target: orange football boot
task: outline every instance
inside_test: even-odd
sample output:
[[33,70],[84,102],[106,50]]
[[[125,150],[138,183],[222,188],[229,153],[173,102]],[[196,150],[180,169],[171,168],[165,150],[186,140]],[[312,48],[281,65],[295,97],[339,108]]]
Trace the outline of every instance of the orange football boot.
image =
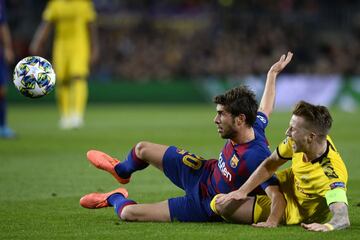
[[120,161],[115,158],[113,158],[105,153],[97,150],[89,150],[87,153],[87,157],[90,163],[94,165],[96,168],[101,169],[108,172],[113,175],[113,176],[119,183],[124,184],[128,183],[130,180],[130,178],[122,178],[116,173],[115,168],[115,167]]
[[92,209],[108,207],[109,205],[107,198],[111,195],[115,193],[121,193],[126,199],[128,196],[128,191],[124,188],[119,188],[107,193],[100,193],[96,192],[87,194],[83,196],[80,200],[80,205],[85,208],[89,208]]

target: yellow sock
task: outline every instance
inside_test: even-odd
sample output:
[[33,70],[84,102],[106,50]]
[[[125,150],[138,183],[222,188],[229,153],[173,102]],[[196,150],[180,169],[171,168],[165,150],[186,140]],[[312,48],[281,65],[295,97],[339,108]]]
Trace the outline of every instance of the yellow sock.
[[61,118],[66,118],[70,117],[70,105],[71,105],[69,97],[70,97],[70,88],[69,84],[65,84],[62,82],[61,84],[60,82],[56,88],[56,92],[58,107],[60,112]]
[[72,87],[73,110],[73,113],[77,116],[81,118],[83,118],[88,98],[88,87],[87,80],[84,78],[78,78],[73,80]]

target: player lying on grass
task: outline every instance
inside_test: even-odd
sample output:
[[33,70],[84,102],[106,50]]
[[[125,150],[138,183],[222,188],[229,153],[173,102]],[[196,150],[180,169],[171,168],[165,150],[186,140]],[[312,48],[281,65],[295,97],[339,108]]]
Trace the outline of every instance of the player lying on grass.
[[[146,168],[150,164],[161,170],[174,184],[185,191],[185,196],[173,198],[158,203],[144,204],[138,204],[134,201],[129,199],[126,189],[120,188],[108,193],[90,193],[80,199],[80,204],[87,208],[98,208],[110,206],[114,206],[115,212],[122,220],[135,221],[190,221],[194,222],[207,221],[218,221],[222,219],[210,209],[210,202],[217,193],[227,193],[239,188],[256,168],[271,154],[265,135],[265,128],[268,122],[268,117],[273,109],[275,94],[275,83],[277,76],[291,60],[293,54],[289,52],[287,55],[283,55],[269,70],[262,99],[259,108],[256,101],[254,93],[245,87],[238,87],[230,90],[224,94],[215,97],[217,114],[214,120],[221,138],[228,139],[218,159],[205,160],[199,156],[172,146],[168,146],[146,142],[140,142],[131,150],[125,161],[121,162],[99,151],[93,150],[89,151],[87,155],[90,162],[98,168],[109,172],[122,184],[128,183],[133,172]],[[272,207],[282,209],[285,202],[283,195],[279,191],[275,177],[272,177],[265,182],[261,186],[273,201]],[[282,216],[282,212],[274,211],[269,217],[268,221],[276,225]]]
[[[276,173],[282,191],[287,202],[282,223],[289,224],[300,224],[304,228],[311,231],[328,231],[350,227],[347,204],[346,187],[348,177],[345,165],[328,134],[332,124],[332,118],[327,108],[323,106],[317,106],[301,101],[296,105],[291,118],[289,127],[286,132],[286,138],[277,148],[260,166],[239,189],[227,194],[218,194],[211,203],[211,208],[227,220],[236,223],[256,223],[252,225],[263,227],[269,227],[268,223],[263,223],[271,212],[270,207],[270,199],[266,196],[246,197],[253,189],[267,179],[273,176],[274,172],[287,161],[291,160],[291,167]],[[327,222],[332,212],[332,218]]]

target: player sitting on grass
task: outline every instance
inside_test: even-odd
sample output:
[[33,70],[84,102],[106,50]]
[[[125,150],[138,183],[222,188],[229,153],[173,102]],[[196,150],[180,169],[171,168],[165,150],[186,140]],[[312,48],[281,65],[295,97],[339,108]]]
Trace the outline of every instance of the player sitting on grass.
[[[138,204],[134,201],[129,199],[126,189],[120,188],[108,193],[90,193],[80,199],[80,204],[87,208],[98,208],[110,206],[114,206],[115,212],[122,220],[135,221],[190,221],[194,222],[207,221],[218,221],[222,219],[210,209],[210,202],[215,195],[221,193],[227,193],[239,188],[270,153],[265,135],[265,128],[268,123],[268,117],[273,109],[275,94],[275,82],[277,76],[291,60],[293,54],[289,52],[287,55],[283,55],[269,70],[263,95],[259,108],[256,101],[254,93],[245,87],[238,87],[230,90],[224,94],[215,97],[217,114],[214,120],[221,138],[228,139],[218,159],[205,160],[196,155],[172,146],[161,145],[148,142],[140,142],[131,150],[125,161],[121,162],[99,151],[93,150],[89,151],[87,155],[90,162],[98,168],[109,172],[121,183],[126,184],[134,172],[145,168],[150,164],[161,170],[174,184],[185,191],[185,196],[173,198],[161,202],[149,204]],[[261,186],[273,201],[272,207],[282,209],[285,202],[283,195],[279,191],[275,177],[272,177],[261,185]],[[282,215],[280,211],[273,211],[267,220],[272,224],[277,225]]]
[[[282,191],[287,201],[283,221],[287,224],[299,224],[306,229],[312,231],[328,231],[350,227],[347,204],[346,187],[348,177],[346,168],[328,133],[332,124],[332,118],[327,108],[323,106],[316,106],[302,101],[296,105],[291,118],[289,127],[286,132],[287,137],[277,148],[260,166],[239,189],[227,194],[218,194],[211,203],[212,209],[229,221],[237,223],[258,223],[254,226],[269,227],[264,221],[271,212],[270,207],[270,199],[266,196],[246,197],[254,188],[273,175],[278,168],[289,160],[293,161],[291,167],[276,173]],[[330,216],[330,211],[333,217],[327,222],[323,224]]]

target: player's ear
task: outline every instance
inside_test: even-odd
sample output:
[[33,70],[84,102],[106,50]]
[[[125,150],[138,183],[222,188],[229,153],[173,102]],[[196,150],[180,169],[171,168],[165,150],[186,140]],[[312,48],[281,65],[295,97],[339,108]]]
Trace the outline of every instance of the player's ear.
[[308,143],[312,143],[315,139],[317,135],[315,133],[311,132],[310,132],[308,136]]
[[239,114],[236,118],[235,116],[235,121],[236,125],[239,125],[237,126],[244,124],[246,120],[246,116],[243,114]]

